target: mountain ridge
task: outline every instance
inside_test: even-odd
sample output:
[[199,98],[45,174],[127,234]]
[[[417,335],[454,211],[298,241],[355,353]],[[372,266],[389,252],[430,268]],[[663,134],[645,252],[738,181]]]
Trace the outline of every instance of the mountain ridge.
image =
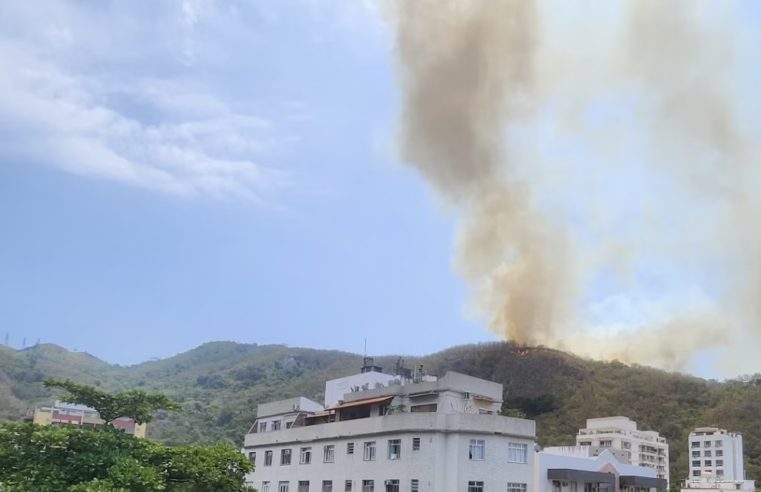
[[[637,421],[641,429],[657,430],[670,441],[672,481],[687,478],[687,435],[694,426],[715,425],[744,433],[748,477],[761,479],[761,385],[751,378],[721,382],[642,366],[591,360],[550,348],[525,346],[505,341],[457,346],[425,356],[403,356],[408,366],[423,364],[429,373],[442,374],[450,369],[504,384],[505,412],[536,419],[540,445],[573,445],[578,428],[584,427],[586,418],[624,414]],[[149,437],[169,443],[206,443],[224,440],[239,444],[254,419],[258,403],[301,395],[322,401],[325,380],[358,372],[363,356],[341,351],[226,341],[214,341],[165,359],[152,360],[129,366],[113,365],[84,352],[72,352],[50,343],[19,350],[0,350],[0,419],[20,418],[36,404],[50,403],[56,394],[41,384],[46,377],[66,378],[114,391],[136,388],[163,392],[181,404],[182,412],[160,412],[149,428]],[[375,357],[376,363],[390,370],[400,357],[387,355]]]

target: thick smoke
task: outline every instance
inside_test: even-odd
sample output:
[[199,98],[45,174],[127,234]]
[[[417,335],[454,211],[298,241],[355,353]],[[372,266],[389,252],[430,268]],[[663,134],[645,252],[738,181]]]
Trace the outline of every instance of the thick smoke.
[[[685,366],[696,351],[723,345],[734,346],[744,339],[757,342],[761,288],[761,207],[753,191],[758,188],[758,149],[738,113],[736,49],[724,20],[702,2],[630,1],[606,12],[600,22],[615,26],[602,44],[596,39],[588,5],[576,7],[585,12],[579,29],[559,29],[552,16],[568,4],[519,0],[400,0],[394,4],[402,95],[401,154],[454,209],[460,222],[454,265],[475,291],[475,305],[498,334],[519,342],[554,346],[597,357],[649,363],[675,368]],[[615,270],[623,286],[644,264],[668,265],[673,276],[689,276],[710,293],[710,302],[659,308],[659,315],[623,329],[594,323],[586,313],[600,272]],[[605,196],[606,177],[629,174],[643,178],[633,184],[639,208],[623,229]],[[588,158],[540,155],[536,147],[552,147],[553,142],[536,141],[549,118],[562,139],[584,146]],[[608,122],[609,129],[584,124],[590,113],[606,108],[603,96],[612,94],[609,106],[630,108],[627,114]]]

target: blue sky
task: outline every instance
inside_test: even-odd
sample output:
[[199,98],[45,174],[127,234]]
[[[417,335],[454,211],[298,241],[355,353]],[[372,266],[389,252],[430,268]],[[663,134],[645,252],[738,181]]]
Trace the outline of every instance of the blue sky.
[[[112,363],[129,364],[174,354],[215,339],[361,351],[366,338],[370,353],[425,354],[457,344],[497,339],[473,311],[470,291],[452,270],[457,213],[441,201],[412,168],[400,162],[395,142],[400,108],[391,27],[375,0],[311,0],[253,1],[173,0],[142,2],[37,0],[0,3],[0,221],[0,338],[8,334],[13,347],[40,340],[91,353]],[[582,251],[578,259],[591,265],[579,299],[581,335],[617,337],[618,330],[661,324],[680,314],[714,310],[724,294],[726,257],[744,259],[741,252],[711,243],[722,208],[675,183],[642,164],[648,158],[646,132],[635,125],[640,103],[625,86],[608,90],[593,62],[610,54],[608,42],[620,26],[613,21],[619,4],[609,3],[592,17],[561,0],[543,1],[545,23],[559,34],[547,44],[566,57],[542,67],[557,78],[544,111],[519,137],[530,143],[527,154],[539,209],[564,222]],[[740,60],[758,59],[759,3],[747,1],[733,11]],[[758,136],[758,69],[740,63],[737,111]],[[709,351],[690,361],[689,371],[717,376],[720,354]],[[759,174],[739,173],[747,191],[753,193]],[[564,111],[579,117],[576,130],[563,126]],[[612,256],[632,254],[622,274]],[[563,43],[581,30],[588,44]],[[577,109],[577,94],[588,106]]]
[[0,9],[0,57],[17,73],[0,75],[0,230],[0,325],[15,347],[41,340],[88,352],[122,365],[171,355],[207,341],[220,339],[361,351],[365,337],[373,353],[425,353],[460,343],[494,339],[486,329],[463,314],[464,287],[450,269],[452,222],[413,172],[395,161],[392,143],[397,105],[389,36],[372,5],[302,1],[280,2],[159,2],[148,4],[116,2],[48,2],[32,5],[6,1]]

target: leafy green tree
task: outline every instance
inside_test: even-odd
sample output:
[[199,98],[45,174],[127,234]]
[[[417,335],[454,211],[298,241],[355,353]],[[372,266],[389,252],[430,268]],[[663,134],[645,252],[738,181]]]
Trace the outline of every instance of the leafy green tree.
[[[107,425],[94,428],[41,426],[27,422],[0,424],[0,492],[107,492],[145,490],[184,492],[235,492],[251,490],[244,485],[244,476],[254,468],[241,452],[228,445],[189,445],[173,447],[132,436]],[[129,417],[140,423],[150,422],[157,409],[175,409],[179,407],[164,395],[135,390],[112,394],[68,381],[46,380],[45,385],[67,390],[64,400],[71,403],[86,405],[95,409],[108,424],[120,416]]]
[[131,390],[119,393],[109,393],[90,386],[78,384],[68,380],[64,381],[53,379],[48,379],[43,382],[46,387],[62,388],[68,392],[61,399],[69,403],[81,404],[95,409],[107,424],[120,417],[129,417],[139,424],[150,422],[158,409],[170,410],[179,410],[179,406],[164,395],[157,393],[150,393],[143,390]]
[[0,424],[0,492],[105,492],[143,490],[210,492],[236,492],[248,490],[244,485],[244,475],[254,469],[244,455],[234,448],[225,445],[203,446],[193,445],[173,447],[138,438],[109,427],[93,428],[40,426],[26,422]]

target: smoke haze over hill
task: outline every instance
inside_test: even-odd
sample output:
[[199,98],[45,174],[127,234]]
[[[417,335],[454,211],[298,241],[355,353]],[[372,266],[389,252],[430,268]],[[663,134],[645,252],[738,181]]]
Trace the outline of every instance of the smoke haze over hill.
[[561,2],[450,0],[393,3],[402,103],[400,142],[402,158],[417,170],[456,215],[460,224],[453,265],[475,292],[473,305],[494,331],[509,340],[557,347],[592,356],[681,369],[698,353],[722,347],[718,362],[727,373],[759,369],[748,355],[761,341],[761,227],[758,191],[760,184],[758,126],[749,109],[759,102],[747,88],[753,76],[749,41],[738,28],[740,8],[732,3],[636,1],[602,5],[584,5]]

